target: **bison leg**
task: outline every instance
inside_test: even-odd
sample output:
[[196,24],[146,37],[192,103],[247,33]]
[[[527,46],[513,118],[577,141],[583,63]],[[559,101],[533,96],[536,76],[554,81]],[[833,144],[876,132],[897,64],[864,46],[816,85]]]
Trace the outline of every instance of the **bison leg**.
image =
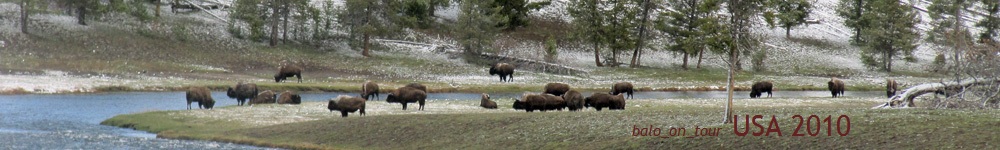
[[187,106],[188,104],[188,108],[186,109],[191,110],[191,102],[188,102]]
[[513,82],[513,73],[512,73],[508,75],[508,82]]
[[342,117],[347,117],[348,113],[347,111],[341,111]]
[[407,103],[405,102],[400,103],[402,104],[402,109],[405,110],[407,109]]
[[297,78],[299,83],[302,83],[302,78],[301,74],[297,74],[295,75]]
[[768,91],[768,98],[772,97],[772,91]]

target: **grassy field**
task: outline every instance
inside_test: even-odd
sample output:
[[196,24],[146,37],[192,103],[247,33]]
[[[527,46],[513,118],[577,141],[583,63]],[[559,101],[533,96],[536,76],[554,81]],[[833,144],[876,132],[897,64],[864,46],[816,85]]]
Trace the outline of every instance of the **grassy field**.
[[[773,114],[783,135],[757,136],[736,136],[732,124],[722,124],[723,99],[711,99],[630,100],[626,111],[596,111],[592,109],[578,112],[559,111],[526,113],[512,110],[509,105],[511,100],[497,100],[501,107],[497,110],[483,110],[475,107],[479,102],[465,101],[431,101],[426,111],[398,110],[400,106],[375,101],[369,102],[368,116],[359,117],[352,113],[346,119],[325,111],[322,103],[308,103],[301,106],[286,105],[264,106],[260,108],[228,107],[211,110],[149,112],[116,116],[101,123],[103,124],[153,132],[165,138],[223,141],[261,146],[300,149],[650,149],[677,148],[795,148],[848,149],[891,148],[945,149],[949,148],[994,149],[1000,146],[995,135],[1000,134],[1000,110],[935,110],[918,108],[884,110],[867,108],[878,103],[879,99],[857,98],[806,98],[802,99],[774,99],[736,100],[734,114],[739,116],[738,126],[744,126],[744,115],[764,115],[756,121],[766,130]],[[821,122],[819,136],[809,136],[804,121],[800,133],[807,136],[792,136],[799,122],[793,115],[832,117],[833,121],[843,114],[850,119],[850,130],[844,137],[837,134],[836,121],[832,122],[831,135],[827,136],[826,124]],[[685,135],[676,134],[669,138],[649,136],[633,136],[637,128],[651,127],[661,129],[660,136],[667,136],[670,128],[685,128]],[[715,136],[694,136],[695,128],[720,128]],[[255,117],[244,119],[228,114],[242,114]],[[759,132],[758,128],[751,124],[749,132]],[[254,123],[269,120],[285,120],[271,123]],[[293,121],[286,119],[295,117],[308,119]],[[841,129],[847,130],[845,118]],[[818,126],[812,121],[811,130]]]

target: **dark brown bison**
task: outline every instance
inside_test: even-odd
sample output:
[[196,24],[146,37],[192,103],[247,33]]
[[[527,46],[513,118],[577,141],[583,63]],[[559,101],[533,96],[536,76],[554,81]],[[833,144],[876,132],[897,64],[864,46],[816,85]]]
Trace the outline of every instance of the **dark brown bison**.
[[627,94],[627,97],[631,99],[633,95],[634,91],[634,86],[629,82],[618,82],[613,85],[612,90],[610,93],[612,95],[617,95],[621,93],[623,93]]
[[262,104],[276,103],[276,96],[277,96],[274,92],[269,90],[266,90],[260,93],[248,103],[249,105]]
[[366,81],[362,86],[361,97],[366,100],[374,99],[376,100],[378,99],[379,91],[380,93],[378,84],[371,81]]
[[366,100],[358,97],[354,97],[345,95],[341,95],[336,98],[329,100],[328,104],[328,108],[332,113],[335,109],[341,112],[342,117],[347,117],[349,112],[361,111],[358,113],[362,116],[366,115],[365,114],[365,106]]
[[490,97],[488,94],[484,93],[482,93],[481,97],[481,102],[480,106],[489,109],[496,109],[497,107],[497,103],[491,100],[490,101]]
[[301,73],[305,70],[300,66],[292,64],[288,64],[290,65],[285,65],[279,68],[279,69],[278,73],[274,75],[274,78],[276,82],[281,82],[282,80],[286,80],[287,77],[293,77],[293,76],[297,78],[299,83],[303,82],[302,81],[302,78]]
[[887,79],[886,82],[886,87],[887,97],[890,98],[895,95],[898,91],[898,83],[894,80],[891,79]]
[[199,108],[206,109],[212,109],[214,105],[215,102],[211,96],[211,92],[208,88],[204,87],[190,87],[187,92],[186,95],[186,99],[189,111],[191,108],[191,103],[194,102],[198,102],[198,104]]
[[561,98],[561,97],[549,94],[524,94],[522,98],[516,100],[513,104],[513,108],[517,110],[523,109],[527,112],[531,112],[535,110],[543,111],[552,110],[561,110],[566,107],[566,101]]
[[427,96],[425,91],[420,90],[415,88],[409,87],[400,87],[395,91],[387,95],[386,101],[390,103],[401,103],[405,111],[407,107],[407,103],[416,103],[420,104],[418,110],[424,110],[425,101]]
[[405,87],[409,87],[413,88],[418,89],[425,92],[425,93],[428,92],[427,89],[427,87],[419,83],[412,83],[405,85]]
[[506,63],[497,63],[490,66],[489,73],[491,75],[499,75],[501,83],[502,82],[512,82],[513,80],[514,68],[515,70],[514,66]]
[[286,92],[282,92],[278,98],[277,103],[280,104],[300,104],[301,102],[301,97],[297,94],[291,91],[284,91]]
[[256,84],[252,83],[249,83],[239,82],[233,87],[229,87],[227,90],[227,95],[229,98],[233,98],[237,100],[238,101],[238,105],[241,106],[248,100],[253,99],[259,93],[258,88]]
[[585,107],[594,107],[598,111],[605,107],[609,109],[615,110],[616,109],[621,110],[625,108],[625,102],[623,94],[613,95],[598,92],[593,94],[589,97],[585,98]]
[[834,98],[836,98],[838,95],[843,96],[845,89],[845,84],[840,80],[835,77],[832,77],[830,81],[828,81],[828,88],[831,92]]
[[565,93],[562,97],[566,102],[567,104],[567,108],[571,111],[577,111],[575,110],[583,109],[585,104],[583,95],[582,94],[574,90],[570,90]]
[[768,81],[761,81],[754,83],[751,87],[750,98],[761,98],[762,94],[762,93],[767,92],[769,98],[770,97],[772,96],[773,86],[772,82]]
[[544,93],[551,94],[556,96],[560,96],[564,94],[568,91],[570,90],[570,86],[568,84],[562,83],[548,83],[544,88]]

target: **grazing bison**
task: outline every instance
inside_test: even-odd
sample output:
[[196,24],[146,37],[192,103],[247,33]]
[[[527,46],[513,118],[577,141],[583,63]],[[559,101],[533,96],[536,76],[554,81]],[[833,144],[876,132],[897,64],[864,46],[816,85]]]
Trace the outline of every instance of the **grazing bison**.
[[186,98],[189,111],[191,108],[191,103],[194,102],[198,102],[198,104],[199,108],[208,109],[212,109],[214,105],[215,102],[211,96],[211,92],[208,88],[204,87],[190,87],[187,92],[186,94]]
[[548,83],[544,88],[544,93],[551,94],[556,96],[560,96],[570,90],[570,86],[568,84],[562,83]]
[[831,92],[834,98],[836,98],[838,95],[843,96],[845,89],[845,84],[840,80],[835,77],[832,77],[830,81],[828,81],[828,88]]
[[598,111],[605,107],[613,110],[617,109],[622,110],[625,108],[625,104],[624,95],[620,94],[616,95],[612,95],[605,93],[594,93],[589,97],[585,98],[585,107],[594,107]]
[[482,93],[481,97],[481,102],[480,106],[489,109],[496,109],[497,107],[497,103],[491,100],[490,101],[490,97],[488,94],[484,93]]
[[896,94],[899,89],[898,88],[898,84],[895,80],[889,79],[887,79],[886,86],[887,97],[890,98]]
[[750,97],[753,98],[761,98],[762,94],[762,93],[766,92],[768,93],[768,97],[772,97],[773,86],[772,82],[768,81],[761,81],[753,84],[751,87]]
[[406,85],[405,86],[405,87],[409,87],[413,88],[418,89],[425,92],[426,94],[427,90],[427,87],[419,83],[411,83]]
[[260,93],[248,103],[250,105],[261,104],[276,103],[276,96],[277,96],[273,91],[269,90],[266,90]]
[[366,100],[375,99],[377,100],[378,99],[379,91],[379,85],[371,81],[366,81],[362,86],[361,97]]
[[497,63],[492,65],[489,71],[490,76],[491,75],[499,75],[501,83],[502,82],[513,82],[514,66],[506,63]]
[[253,99],[259,93],[258,88],[256,84],[252,83],[249,83],[239,82],[234,86],[236,87],[229,87],[227,90],[227,95],[229,98],[233,98],[237,100],[238,101],[238,105],[241,106],[248,100]]
[[583,95],[582,94],[574,90],[568,90],[563,96],[562,94],[562,98],[566,101],[567,105],[566,105],[569,110],[572,111],[576,111],[580,109],[583,109],[585,104]]
[[301,73],[303,72],[303,68],[300,66],[292,64],[288,65],[286,65],[279,68],[279,72],[273,76],[276,82],[281,82],[282,80],[286,80],[287,77],[297,77],[299,83],[303,82],[302,81]]
[[524,94],[522,98],[515,101],[512,107],[517,110],[523,109],[527,112],[531,112],[535,110],[543,111],[550,110],[560,110],[566,106],[566,101],[561,98],[561,97],[549,94]]
[[612,95],[617,95],[621,93],[623,93],[627,94],[627,97],[631,99],[633,98],[634,88],[634,86],[629,82],[618,82],[613,85],[612,90],[610,93]]
[[301,97],[297,94],[291,91],[284,91],[286,92],[282,92],[278,98],[277,103],[280,104],[300,104],[301,102]]
[[390,103],[401,103],[405,111],[407,107],[407,103],[413,103],[415,102],[419,104],[418,110],[424,110],[425,100],[427,96],[425,92],[419,89],[414,88],[410,87],[400,87],[395,91],[387,95],[386,101]]
[[342,117],[347,117],[348,113],[358,111],[360,110],[359,114],[364,117],[365,113],[365,104],[366,100],[358,97],[354,97],[345,95],[341,95],[336,98],[329,100],[328,104],[328,108],[332,113],[335,109],[341,112]]

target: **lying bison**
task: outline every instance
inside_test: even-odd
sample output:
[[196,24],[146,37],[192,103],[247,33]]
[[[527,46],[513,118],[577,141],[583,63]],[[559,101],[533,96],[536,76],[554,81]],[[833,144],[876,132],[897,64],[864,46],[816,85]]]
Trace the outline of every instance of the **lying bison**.
[[249,105],[262,104],[276,103],[276,98],[277,95],[273,92],[269,90],[266,90],[260,93],[248,103]]
[[608,107],[606,108],[614,110],[616,109],[621,110],[625,108],[625,104],[624,95],[620,94],[616,95],[612,95],[605,93],[594,93],[589,97],[585,98],[585,107],[594,107],[598,112],[603,108]]
[[840,80],[835,77],[832,77],[830,81],[828,81],[828,88],[831,92],[833,97],[836,98],[838,95],[843,96],[845,90],[845,86],[844,82]]
[[258,88],[256,84],[252,83],[249,83],[239,82],[233,87],[229,87],[227,90],[227,95],[229,98],[233,98],[237,100],[238,101],[238,105],[241,106],[248,100],[253,99],[259,93]]
[[199,108],[206,109],[212,109],[213,107],[215,102],[211,96],[211,92],[208,88],[204,87],[190,87],[187,92],[186,94],[186,98],[189,111],[191,108],[191,103],[194,102],[198,102],[198,104]]
[[887,79],[886,86],[887,97],[890,98],[895,95],[898,91],[898,84],[895,80],[889,79]]
[[513,82],[514,66],[506,63],[497,63],[490,66],[489,73],[491,75],[499,75],[501,83],[502,82]]
[[366,100],[375,99],[377,100],[378,99],[379,91],[379,85],[371,81],[366,81],[362,86],[361,97]]
[[418,89],[426,93],[427,91],[427,87],[419,83],[412,83],[405,85],[405,87],[409,87],[413,88]]
[[524,110],[527,112],[531,112],[535,110],[543,111],[552,110],[560,110],[566,107],[566,101],[561,98],[561,97],[549,94],[524,94],[522,98],[515,100],[512,107],[516,110]]
[[274,78],[276,82],[281,82],[282,80],[286,80],[287,77],[293,77],[293,76],[297,78],[299,83],[303,82],[302,81],[301,73],[302,73],[304,69],[300,66],[292,64],[288,64],[290,65],[285,65],[279,68],[279,69],[278,73],[274,75]]
[[627,94],[627,97],[631,99],[633,95],[634,91],[634,86],[629,82],[620,82],[614,84],[610,93],[612,95],[617,95],[621,93],[623,93]]
[[481,102],[480,106],[484,108],[491,109],[496,109],[497,107],[497,103],[491,100],[490,101],[490,97],[488,94],[484,93],[482,93],[481,97]]
[[768,81],[761,81],[753,84],[751,87],[750,97],[753,98],[761,98],[763,92],[767,92],[769,98],[770,97],[772,96],[773,86],[772,82]]
[[301,96],[291,91],[284,91],[286,92],[282,92],[278,98],[277,101],[278,104],[300,104],[301,102]]
[[551,94],[556,96],[560,96],[564,94],[568,91],[570,90],[570,86],[568,84],[562,83],[549,83],[545,85],[544,89],[544,93]]
[[418,103],[419,107],[418,110],[424,110],[425,100],[427,96],[425,92],[419,89],[414,88],[410,87],[400,87],[395,91],[387,95],[386,101],[390,103],[401,103],[404,111],[407,109],[407,103]]
[[345,95],[341,95],[336,98],[329,100],[328,105],[328,109],[332,112],[336,110],[341,112],[342,117],[347,117],[348,113],[358,111],[360,110],[359,114],[364,117],[365,113],[365,104],[366,100],[358,97],[354,97]]
[[566,103],[567,108],[571,111],[576,111],[584,108],[585,103],[582,94],[574,90],[570,90],[565,93],[562,97],[566,102],[567,104]]

